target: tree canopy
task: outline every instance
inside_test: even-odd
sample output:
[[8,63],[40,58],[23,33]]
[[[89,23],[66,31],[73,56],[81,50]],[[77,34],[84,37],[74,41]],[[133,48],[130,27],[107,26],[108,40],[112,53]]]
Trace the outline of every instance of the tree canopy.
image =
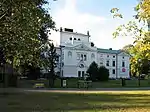
[[39,33],[41,28],[44,28],[55,29],[55,24],[47,10],[43,8],[43,4],[44,5],[48,3],[46,0],[1,0],[0,3],[0,46],[3,50],[5,57],[7,63],[13,64],[14,67],[18,66],[22,63],[28,63],[29,65],[33,64],[34,65],[39,65],[40,63],[40,54],[42,46],[42,42],[39,38]]
[[[133,44],[133,45],[128,46],[123,48],[125,50],[132,56],[130,61],[131,63],[131,72],[135,73],[139,73],[139,67],[141,68],[139,61],[140,58],[143,66],[145,64],[145,60],[150,60],[150,26],[150,0],[140,0],[137,6],[135,6],[135,10],[137,13],[138,14],[134,15],[134,19],[133,21],[129,21],[127,24],[121,25],[119,26],[113,34],[114,38],[121,36],[130,36],[134,38],[135,40]],[[121,15],[121,18],[124,17],[119,13],[119,9],[117,8],[113,8],[111,11],[114,17],[120,17],[119,15]]]

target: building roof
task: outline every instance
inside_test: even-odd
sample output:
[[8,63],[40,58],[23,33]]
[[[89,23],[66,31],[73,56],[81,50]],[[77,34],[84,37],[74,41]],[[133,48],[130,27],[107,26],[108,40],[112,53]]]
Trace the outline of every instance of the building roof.
[[97,48],[97,51],[103,53],[118,54],[122,51],[120,50],[115,50],[107,49]]

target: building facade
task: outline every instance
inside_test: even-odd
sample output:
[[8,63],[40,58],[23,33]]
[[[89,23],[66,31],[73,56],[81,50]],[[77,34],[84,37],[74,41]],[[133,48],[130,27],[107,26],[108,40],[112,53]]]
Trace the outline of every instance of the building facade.
[[123,52],[119,50],[106,49],[98,48],[89,40],[90,36],[88,31],[87,34],[83,34],[75,32],[73,32],[73,29],[69,29],[65,28],[64,31],[61,27],[60,32],[60,45],[59,47],[55,47],[57,48],[57,52],[60,56],[59,62],[57,68],[56,67],[56,72],[62,71],[60,73],[60,75],[63,77],[83,77],[86,72],[90,64],[94,61],[100,66],[104,66],[109,69],[110,76],[108,77],[113,78],[129,78],[129,68],[130,63],[129,60],[130,56],[124,52]]

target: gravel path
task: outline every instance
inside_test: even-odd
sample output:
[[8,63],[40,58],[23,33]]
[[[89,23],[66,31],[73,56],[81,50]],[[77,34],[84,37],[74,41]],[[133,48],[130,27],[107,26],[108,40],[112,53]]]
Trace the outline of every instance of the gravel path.
[[150,87],[143,87],[139,88],[97,88],[87,89],[89,90],[85,89],[69,88],[58,88],[42,89],[36,89],[28,88],[30,89],[26,88],[0,88],[0,93],[6,92],[7,93],[11,93],[26,92],[56,92],[71,93],[89,93],[104,92],[110,92],[123,91],[121,92],[126,91],[150,91]]

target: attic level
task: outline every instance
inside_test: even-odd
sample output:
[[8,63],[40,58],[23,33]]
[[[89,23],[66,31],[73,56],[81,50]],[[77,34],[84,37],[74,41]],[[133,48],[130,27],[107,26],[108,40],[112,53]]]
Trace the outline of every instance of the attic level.
[[84,35],[90,37],[89,31],[87,31],[87,34],[80,33],[76,32],[74,32],[74,30],[70,28],[64,28],[64,30],[61,26],[60,28],[60,32],[61,32],[74,33],[75,34]]

